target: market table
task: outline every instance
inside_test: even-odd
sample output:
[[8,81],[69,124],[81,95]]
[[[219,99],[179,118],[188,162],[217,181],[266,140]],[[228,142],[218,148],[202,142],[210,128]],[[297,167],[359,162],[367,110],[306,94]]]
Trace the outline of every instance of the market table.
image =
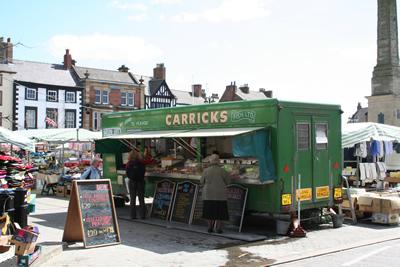
[[59,174],[53,174],[37,173],[36,175],[36,179],[39,180],[41,180],[43,182],[43,186],[41,191],[41,195],[45,194],[43,193],[50,194],[50,190],[51,190],[53,195],[55,195],[56,191],[56,189],[60,176]]

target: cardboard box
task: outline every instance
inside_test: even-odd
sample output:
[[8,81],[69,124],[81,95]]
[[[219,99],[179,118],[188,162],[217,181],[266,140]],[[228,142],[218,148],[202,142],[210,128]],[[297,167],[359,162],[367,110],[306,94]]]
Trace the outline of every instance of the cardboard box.
[[39,256],[41,252],[41,246],[36,246],[34,251],[33,253],[22,256],[18,256],[18,266],[27,267],[31,265]]
[[31,230],[23,229],[16,229],[15,233],[13,237],[13,240],[26,243],[36,242],[39,234],[38,233]]
[[12,240],[12,235],[4,235],[0,236],[0,245],[4,245],[2,246],[10,244],[11,238]]
[[[350,203],[349,199],[343,199],[342,206],[343,209],[350,209]],[[356,195],[352,195],[352,201],[354,209],[356,209],[357,201],[357,197]]]
[[65,197],[65,186],[57,185],[56,192],[56,196],[63,197]]
[[15,255],[22,256],[28,254],[30,254],[34,252],[36,243],[34,242],[29,243],[25,243],[13,240],[12,241],[12,242],[15,246]]
[[358,197],[357,202],[358,202],[359,210],[364,212],[387,213],[400,213],[400,198],[396,197],[392,197],[384,194],[383,196],[378,194],[369,194],[367,195],[363,195]]
[[395,213],[399,214],[400,212],[400,198],[388,197],[386,198],[380,198],[380,212],[383,213]]
[[373,213],[371,218],[373,223],[388,224],[395,225],[399,224],[399,214],[397,213]]
[[359,207],[358,209],[359,211],[368,212],[374,212],[374,209],[377,207],[374,207],[374,196],[366,195],[361,195],[363,196],[359,196],[357,200],[358,206]]

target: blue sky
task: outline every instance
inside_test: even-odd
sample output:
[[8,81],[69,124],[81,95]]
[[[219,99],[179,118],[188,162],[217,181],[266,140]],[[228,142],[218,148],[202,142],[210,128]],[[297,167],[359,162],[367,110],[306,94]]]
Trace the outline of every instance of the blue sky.
[[248,84],[251,90],[262,88],[272,91],[278,99],[341,104],[344,111],[343,121],[354,112],[358,101],[367,106],[366,96],[371,95],[370,83],[373,68],[376,63],[376,36],[377,0],[216,0],[189,1],[181,0],[151,0],[143,1],[127,0],[47,1],[43,0],[29,1],[15,0],[9,1],[0,18],[0,36],[11,38],[14,43],[20,42],[30,47],[18,46],[14,48],[14,57],[18,59],[56,63],[61,63],[67,47],[79,66],[115,69],[125,63],[135,74],[152,75],[152,70],[157,63],[164,63],[167,70],[167,82],[171,88],[189,91],[192,83],[201,83],[208,93],[222,93],[227,85],[234,80],[237,85]]

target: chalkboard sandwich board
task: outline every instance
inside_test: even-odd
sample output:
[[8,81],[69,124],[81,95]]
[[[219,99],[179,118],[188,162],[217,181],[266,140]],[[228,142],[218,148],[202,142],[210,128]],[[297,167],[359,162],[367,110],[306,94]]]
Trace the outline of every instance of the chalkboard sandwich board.
[[85,248],[97,247],[101,246],[119,244],[120,242],[120,236],[113,198],[111,183],[109,179],[100,179],[98,180],[91,180],[73,181],[70,200],[64,230],[63,241],[70,242],[83,242]]
[[248,189],[242,186],[233,184],[232,185],[228,185],[226,189],[229,219],[225,224],[226,228],[237,230],[239,232],[241,232],[243,220],[244,213],[247,199]]
[[151,212],[151,217],[158,218],[164,220],[169,220],[170,212],[174,197],[175,189],[175,183],[169,180],[163,180],[156,183]]
[[194,205],[196,198],[198,185],[188,181],[183,181],[185,182],[178,183],[176,189],[173,208],[172,209],[171,221],[175,221],[190,224],[193,216]]

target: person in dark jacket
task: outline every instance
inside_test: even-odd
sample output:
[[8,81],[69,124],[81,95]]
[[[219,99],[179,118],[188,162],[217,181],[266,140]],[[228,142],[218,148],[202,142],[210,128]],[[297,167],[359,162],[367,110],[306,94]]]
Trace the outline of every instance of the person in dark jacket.
[[146,214],[146,210],[144,198],[145,180],[144,181],[145,171],[145,166],[142,161],[141,153],[133,149],[128,156],[128,161],[126,165],[126,174],[129,179],[129,185],[130,201],[131,211],[130,215],[131,219],[136,219],[136,196],[138,196],[140,209],[140,215],[141,219],[145,219]]

